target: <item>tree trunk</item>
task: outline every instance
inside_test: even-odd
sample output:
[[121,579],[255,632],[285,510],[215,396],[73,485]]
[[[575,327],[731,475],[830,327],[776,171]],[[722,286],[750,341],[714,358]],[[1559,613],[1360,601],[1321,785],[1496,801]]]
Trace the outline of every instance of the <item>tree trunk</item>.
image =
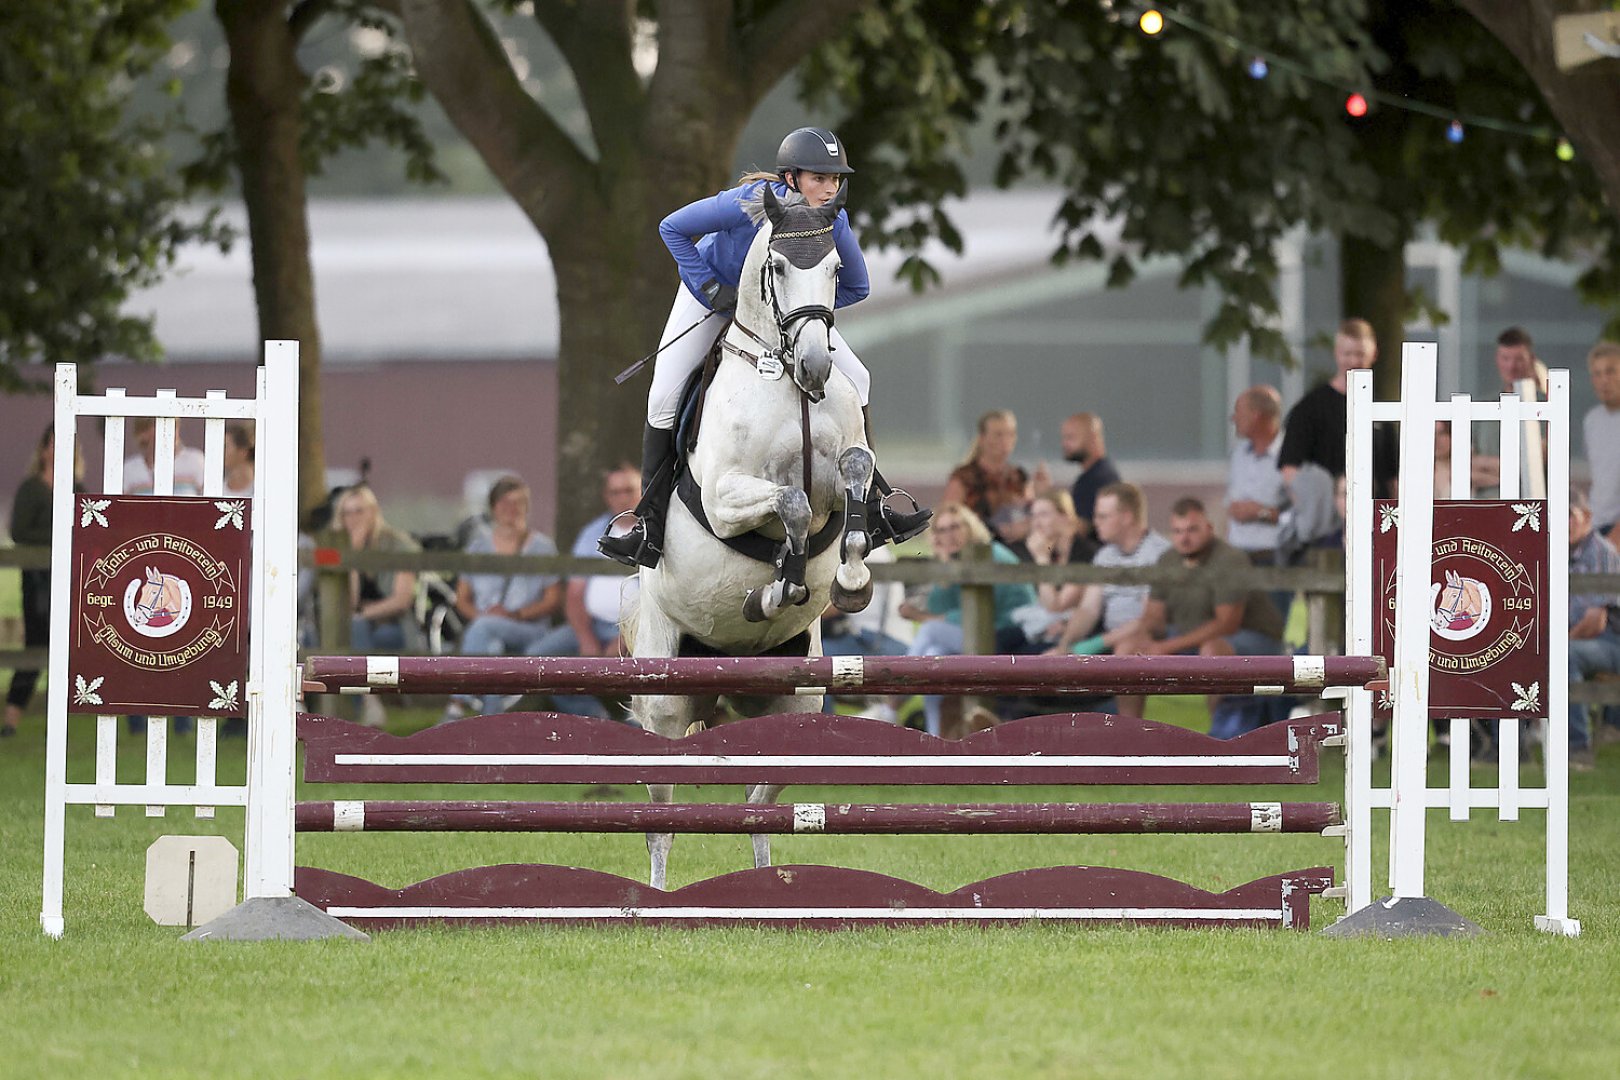
[[[320,379],[321,347],[316,318],[306,199],[306,175],[299,147],[303,121],[301,96],[308,78],[296,62],[295,41],[286,21],[286,4],[276,0],[216,0],[216,14],[224,29],[231,54],[225,94],[238,147],[238,166],[248,219],[254,287],[261,339],[297,339],[300,351],[299,468],[299,504],[302,517],[326,496]],[[285,463],[267,463],[268,467],[285,467]]]
[[1377,340],[1379,360],[1374,369],[1375,397],[1387,400],[1398,400],[1400,391],[1400,354],[1403,341],[1406,304],[1406,265],[1404,259],[1404,242],[1388,245],[1349,235],[1340,238],[1340,259],[1341,311],[1345,317],[1361,317],[1371,323]]
[[1556,64],[1553,23],[1559,15],[1600,10],[1603,5],[1577,0],[1461,0],[1461,5],[1513,53],[1539,87],[1550,109],[1563,125],[1578,152],[1590,162],[1605,191],[1611,211],[1620,214],[1620,129],[1614,122],[1620,112],[1620,61],[1599,59],[1567,72],[1560,72]]
[[614,383],[616,373],[656,347],[677,282],[666,252],[657,241],[656,216],[627,212],[616,214],[605,209],[576,218],[574,228],[548,239],[559,294],[560,330],[558,362],[557,531],[560,546],[601,510],[599,494],[603,472],[623,459],[638,467],[651,365],[622,385]]

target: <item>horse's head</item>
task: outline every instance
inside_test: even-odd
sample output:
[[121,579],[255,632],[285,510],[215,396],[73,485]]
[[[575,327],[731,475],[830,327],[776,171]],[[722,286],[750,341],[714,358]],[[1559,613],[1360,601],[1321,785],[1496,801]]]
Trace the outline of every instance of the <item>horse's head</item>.
[[840,261],[833,239],[833,226],[846,198],[842,186],[835,197],[823,207],[814,208],[802,203],[784,205],[775,196],[771,184],[763,186],[763,205],[770,227],[760,273],[763,298],[777,324],[785,362],[790,362],[794,381],[812,401],[821,401],[832,366],[830,335]]

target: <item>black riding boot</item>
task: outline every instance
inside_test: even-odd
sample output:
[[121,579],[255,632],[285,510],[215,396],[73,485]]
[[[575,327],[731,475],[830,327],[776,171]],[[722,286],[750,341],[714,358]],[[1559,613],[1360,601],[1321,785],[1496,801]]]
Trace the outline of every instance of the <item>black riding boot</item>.
[[675,431],[657,428],[649,424],[644,429],[642,472],[644,482],[642,499],[636,509],[638,522],[628,533],[619,537],[605,535],[598,540],[598,552],[626,566],[656,567],[662,554],[666,513],[672,491],[675,466]]
[[[886,543],[902,543],[918,535],[926,529],[932,517],[932,509],[921,508],[908,492],[900,491],[913,504],[910,512],[894,511],[887,506],[886,499],[896,491],[874,466],[872,482],[866,505],[866,516],[874,548]],[[863,406],[862,410],[868,448],[872,443],[869,406]]]

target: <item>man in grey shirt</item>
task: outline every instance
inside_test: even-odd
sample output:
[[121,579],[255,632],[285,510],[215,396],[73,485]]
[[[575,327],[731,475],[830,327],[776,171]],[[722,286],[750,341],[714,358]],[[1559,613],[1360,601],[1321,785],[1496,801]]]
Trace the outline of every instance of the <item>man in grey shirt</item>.
[[[1140,489],[1131,483],[1109,484],[1098,493],[1093,513],[1097,534],[1104,544],[1092,563],[1099,567],[1144,567],[1154,565],[1171,547],[1167,538],[1148,527],[1145,500]],[[1077,650],[1092,653],[1115,650],[1127,631],[1139,622],[1151,588],[1146,585],[1088,584],[1058,643],[1050,652],[1058,655]],[[1140,717],[1145,699],[1139,695],[1121,695],[1118,699],[1120,714]]]
[[1280,514],[1287,496],[1277,462],[1280,445],[1281,397],[1276,389],[1267,385],[1255,385],[1239,395],[1234,404],[1232,420],[1238,439],[1231,452],[1227,493],[1228,543],[1245,553],[1255,565],[1274,565]]

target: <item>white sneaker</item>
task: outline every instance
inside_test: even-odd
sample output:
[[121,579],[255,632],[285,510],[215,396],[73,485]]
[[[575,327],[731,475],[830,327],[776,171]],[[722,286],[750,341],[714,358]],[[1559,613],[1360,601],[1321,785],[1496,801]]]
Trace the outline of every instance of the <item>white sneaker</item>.
[[443,724],[462,719],[466,714],[466,707],[461,699],[453,696],[449,701],[438,723]]

